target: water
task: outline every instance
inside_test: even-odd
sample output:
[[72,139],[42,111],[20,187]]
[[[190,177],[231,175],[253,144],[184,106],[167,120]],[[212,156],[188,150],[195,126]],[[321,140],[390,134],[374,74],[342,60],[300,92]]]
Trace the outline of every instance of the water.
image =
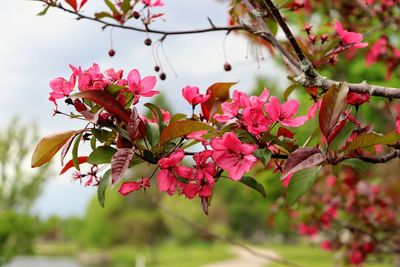
[[20,256],[22,257],[17,257],[12,260],[11,262],[4,266],[5,267],[28,267],[26,266],[33,267],[83,267],[77,263],[73,260],[69,258],[64,258],[56,257],[58,258],[42,257],[24,257]]

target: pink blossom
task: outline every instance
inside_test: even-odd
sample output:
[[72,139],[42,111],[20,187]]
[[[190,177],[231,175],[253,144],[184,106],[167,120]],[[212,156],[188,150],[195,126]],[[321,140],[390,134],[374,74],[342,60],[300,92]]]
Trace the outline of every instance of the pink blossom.
[[242,143],[238,138],[234,132],[228,132],[219,138],[215,138],[211,141],[211,145],[214,150],[212,157],[218,166],[219,167],[227,171],[230,177],[234,180],[240,180],[244,173],[250,170],[258,159],[252,154],[257,147],[253,144],[248,144]]
[[80,91],[97,90],[102,90],[107,86],[111,83],[110,82],[100,71],[99,65],[95,63],[90,67],[90,68],[82,72],[81,67],[77,68],[71,65],[69,66],[72,68],[73,72],[78,78],[78,87]]
[[250,97],[246,94],[241,92],[240,94],[237,94],[238,101],[243,109],[249,108],[256,109],[260,108],[265,104],[268,99],[270,95],[270,93],[268,89],[266,88],[264,88],[263,92],[259,95],[261,96],[250,96]]
[[266,132],[271,124],[271,120],[266,117],[263,112],[261,108],[246,108],[243,112],[243,114],[242,119],[248,131],[252,134],[257,135],[261,133]]
[[204,95],[199,93],[199,88],[197,87],[186,86],[186,87],[182,89],[182,94],[185,99],[193,106],[203,103],[208,100],[210,96],[208,95]]
[[160,170],[157,177],[158,186],[160,191],[164,191],[171,195],[175,192],[178,182],[176,176],[176,172],[179,172],[179,175],[184,175],[185,170],[178,167],[183,167],[178,165],[184,157],[184,151],[181,149],[179,149],[167,157],[161,158],[158,163]]
[[399,133],[400,135],[400,114],[396,116],[396,129],[397,133]]
[[313,119],[315,116],[318,110],[320,109],[322,101],[320,100],[319,100],[311,106],[308,110],[307,115],[308,119]]
[[362,42],[363,38],[362,34],[360,33],[354,32],[350,32],[344,29],[342,25],[339,21],[335,20],[334,29],[339,36],[342,41],[344,45],[352,45],[352,47],[357,48],[361,48],[365,47],[369,44],[365,42]]
[[69,80],[70,81],[68,81],[61,77],[56,78],[50,81],[50,87],[54,91],[50,92],[49,100],[55,103],[56,103],[56,99],[60,99],[69,95],[75,86],[76,78],[77,77],[73,74],[72,74]]
[[194,176],[199,182],[207,181],[208,184],[212,187],[214,186],[215,180],[214,182],[214,177],[216,174],[216,169],[214,163],[207,160],[212,156],[213,152],[214,151],[208,150],[201,152],[194,155],[193,158],[195,160],[196,164],[196,170]]
[[364,259],[363,255],[362,255],[361,251],[357,250],[353,250],[350,255],[349,258],[350,263],[355,265],[359,265],[359,264],[363,263]]
[[264,106],[266,112],[270,118],[274,122],[278,122],[285,126],[292,127],[297,127],[302,125],[308,120],[307,116],[292,117],[297,113],[299,106],[299,102],[293,99],[288,101],[282,105],[281,105],[279,100],[274,96],[270,98],[269,103]]
[[194,132],[193,133],[186,135],[187,140],[188,139],[192,139],[202,143],[205,146],[209,144],[209,143],[203,136],[209,131],[205,130],[200,131]]
[[156,78],[153,76],[148,76],[142,79],[141,78],[139,71],[136,69],[134,69],[129,72],[127,79],[129,90],[129,91],[133,93],[135,97],[135,102],[137,103],[140,96],[149,97],[154,96],[154,95],[159,93],[159,91],[157,91],[153,90],[156,84]]
[[262,93],[258,96],[250,96],[250,97],[246,94],[237,90],[234,90],[232,100],[229,102],[225,102],[221,104],[221,108],[224,114],[218,114],[214,115],[214,119],[215,119],[219,122],[223,123],[228,121],[236,117],[238,113],[240,108],[244,109],[249,108],[254,109],[258,109],[262,107],[268,99],[270,95],[269,91],[265,88]]
[[142,3],[146,5],[147,6],[151,7],[164,6],[163,0],[142,0]]
[[133,191],[137,191],[143,189],[147,188],[145,187],[150,187],[150,181],[148,177],[143,177],[137,182],[123,182],[118,192],[122,195],[125,196],[131,192]]
[[367,51],[366,58],[366,65],[369,66],[376,62],[377,61],[379,56],[383,54],[387,53],[387,41],[388,41],[386,37],[381,37],[380,39],[373,44],[368,52]]
[[123,74],[123,70],[120,70],[116,72],[115,71],[112,67],[111,69],[106,70],[105,73],[108,79],[112,82],[117,82],[122,79]]
[[323,240],[320,245],[320,247],[324,250],[328,251],[332,250],[332,243],[328,240]]

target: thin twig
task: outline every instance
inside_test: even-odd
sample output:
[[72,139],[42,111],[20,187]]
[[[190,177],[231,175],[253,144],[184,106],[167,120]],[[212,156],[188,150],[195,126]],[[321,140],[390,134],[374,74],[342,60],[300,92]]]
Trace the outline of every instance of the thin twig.
[[142,28],[136,27],[107,22],[103,20],[88,16],[82,14],[73,10],[66,8],[60,4],[52,7],[60,9],[68,13],[75,15],[80,19],[84,19],[97,22],[103,25],[103,29],[110,27],[120,28],[125,29],[132,30],[140,32],[150,33],[164,35],[177,35],[196,34],[209,32],[222,31],[245,30],[245,27],[241,25],[228,26],[220,27],[213,26],[208,28],[176,31],[171,31],[157,30],[151,29],[147,26],[148,27]]

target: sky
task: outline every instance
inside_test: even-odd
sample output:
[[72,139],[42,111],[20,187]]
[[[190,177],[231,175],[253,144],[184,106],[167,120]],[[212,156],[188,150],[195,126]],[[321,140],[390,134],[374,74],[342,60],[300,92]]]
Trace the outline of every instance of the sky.
[[[113,46],[117,54],[112,58],[107,55],[110,45],[110,29],[103,31],[99,24],[89,21],[78,21],[71,15],[51,8],[46,16],[36,16],[43,8],[40,3],[26,0],[8,1],[0,10],[0,79],[2,96],[0,98],[0,126],[3,130],[14,116],[19,116],[22,122],[37,122],[41,136],[64,130],[78,129],[84,127],[81,122],[59,117],[52,117],[53,104],[48,101],[49,81],[56,77],[70,77],[69,63],[86,69],[96,62],[102,70],[110,68],[123,69],[126,73],[130,70],[136,68],[144,75],[155,75],[151,48],[142,44],[147,34],[118,29],[112,30]],[[285,72],[277,71],[279,67],[267,55],[260,65],[252,58],[246,59],[248,41],[232,33],[225,40],[225,33],[219,32],[195,35],[168,36],[164,43],[164,50],[177,74],[176,77],[163,59],[163,65],[168,77],[165,81],[158,81],[156,89],[161,91],[176,112],[187,113],[191,110],[181,96],[181,90],[185,85],[198,86],[203,93],[208,86],[216,82],[239,82],[234,88],[248,92],[253,88],[257,77],[262,76],[274,83],[284,85],[286,80]],[[70,174],[59,176],[49,177],[44,188],[41,196],[34,205],[33,212],[43,217],[54,215],[64,216],[83,215],[89,200],[94,196],[96,189],[84,186],[72,181]],[[224,26],[227,22],[227,7],[224,3],[208,0],[165,0],[166,4],[164,8],[160,8],[159,12],[165,12],[165,21],[160,21],[154,24],[154,29],[177,30],[209,27],[207,17],[210,17],[215,25]],[[101,0],[89,0],[83,11],[89,15],[107,8]],[[233,68],[231,72],[224,72],[224,46],[227,59]],[[55,174],[61,167],[58,159],[52,162]],[[159,36],[150,34],[154,42]],[[25,168],[30,168],[28,163]]]

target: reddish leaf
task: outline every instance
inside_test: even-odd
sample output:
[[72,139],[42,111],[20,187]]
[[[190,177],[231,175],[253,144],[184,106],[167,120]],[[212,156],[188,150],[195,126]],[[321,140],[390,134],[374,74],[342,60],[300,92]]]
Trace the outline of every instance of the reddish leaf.
[[139,131],[140,120],[139,115],[135,107],[133,107],[132,111],[128,124],[128,131],[131,141],[138,139]]
[[82,98],[90,100],[101,106],[107,110],[109,112],[114,115],[122,121],[126,123],[128,123],[130,116],[130,111],[125,109],[124,108],[118,101],[114,99],[112,95],[108,92],[107,91],[89,90],[91,91],[86,91],[75,94],[70,96],[72,98]]
[[79,8],[80,9],[86,4],[88,0],[82,0]]
[[322,100],[321,106],[319,114],[319,123],[321,131],[327,139],[331,131],[337,123],[346,103],[347,94],[349,89],[346,83],[343,83],[338,85],[333,85],[325,94]]
[[[74,163],[72,159],[71,160],[67,162],[67,163],[60,172],[59,175],[63,174],[67,171],[74,166]],[[87,162],[88,158],[87,156],[80,156],[82,157],[78,157],[78,163],[79,165],[83,163]]]
[[217,111],[221,104],[229,99],[229,91],[232,86],[236,84],[237,83],[216,83],[212,85],[207,89],[207,93],[211,97],[205,102],[201,104],[202,111],[203,117],[209,121],[214,113]]
[[119,181],[123,176],[125,172],[128,168],[130,163],[133,158],[134,154],[134,150],[133,150],[129,148],[120,148],[114,155],[111,160],[111,171],[112,183],[115,183]]
[[183,121],[178,121],[171,123],[165,128],[163,130],[161,133],[160,138],[160,143],[163,144],[168,141],[175,138],[179,137],[184,136],[191,133],[203,130],[211,131],[215,132],[215,129],[211,126],[205,123],[200,122],[191,120],[187,120]]
[[70,138],[65,144],[62,149],[61,154],[61,166],[65,165],[64,164],[64,159],[69,150],[71,146],[73,141],[74,141],[75,137],[84,131],[86,131],[86,129],[82,129],[84,130],[76,131],[76,133],[75,134],[70,137]]
[[350,112],[346,112],[346,113],[345,117],[338,122],[333,128],[330,132],[327,138],[327,141],[329,145],[333,140],[346,124],[348,116],[350,115]]
[[318,165],[323,162],[326,158],[324,154],[322,153],[320,149],[316,148],[310,148],[307,147],[303,148],[297,148],[294,152],[290,153],[285,165],[283,172],[283,178],[290,173],[294,173],[300,170]]
[[66,0],[66,1],[76,12],[78,9],[77,1],[75,0]]
[[59,133],[53,134],[45,137],[38,143],[33,153],[31,161],[31,167],[33,168],[41,166],[49,161],[63,146],[77,131],[66,131]]

